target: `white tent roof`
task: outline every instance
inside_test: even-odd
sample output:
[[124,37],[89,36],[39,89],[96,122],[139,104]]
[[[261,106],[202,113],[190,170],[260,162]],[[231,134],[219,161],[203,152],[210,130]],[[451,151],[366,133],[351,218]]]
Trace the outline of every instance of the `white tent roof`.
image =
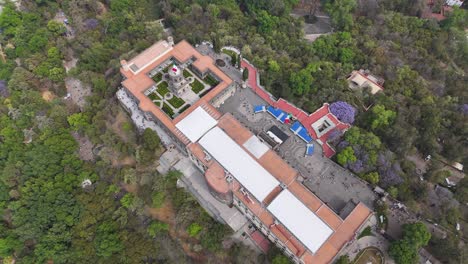
[[217,121],[211,116],[201,107],[198,107],[183,119],[176,124],[176,127],[188,138],[193,142],[195,142],[203,136],[203,135],[217,124]]
[[199,144],[215,159],[240,182],[240,184],[258,200],[262,202],[271,191],[279,185],[279,182],[244,150],[232,139],[218,127],[214,127],[200,139]]
[[297,238],[311,251],[314,253],[318,250],[333,232],[333,230],[326,224],[313,212],[308,208],[288,190],[283,190],[271,203],[267,208],[275,217],[279,221]]

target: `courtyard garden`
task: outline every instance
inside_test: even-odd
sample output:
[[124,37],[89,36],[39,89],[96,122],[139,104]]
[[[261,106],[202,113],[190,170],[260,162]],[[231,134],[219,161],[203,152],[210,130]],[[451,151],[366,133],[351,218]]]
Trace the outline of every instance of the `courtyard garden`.
[[217,85],[218,85],[219,81],[212,76],[213,75],[208,74],[203,80],[205,82],[209,85],[211,86],[209,87],[213,87]]
[[191,85],[192,89],[194,93],[199,94],[204,88],[205,90],[205,85],[204,85],[199,81],[196,79],[194,79],[194,81]]
[[158,73],[152,77],[152,78],[155,83],[160,83],[158,82],[162,81],[163,76],[162,72],[160,72]]
[[164,103],[162,109],[166,114],[172,118],[174,116],[174,112],[173,110],[168,104]]
[[177,109],[184,105],[185,103],[186,102],[182,99],[174,95],[173,94],[172,98],[171,98],[167,100],[171,106],[172,105],[175,109]]
[[168,83],[164,81],[165,82],[161,82],[157,87],[157,91],[159,95],[164,96],[168,93],[169,93],[168,84]]
[[153,101],[157,100],[161,100],[162,99],[157,93],[153,92],[149,94],[148,97]]
[[183,74],[184,78],[188,78],[193,76],[188,70],[184,69],[183,72]]
[[191,82],[189,84],[190,90],[186,91],[181,95],[177,96],[171,92],[167,78],[164,73],[173,65],[170,65],[165,69],[159,72],[152,77],[156,84],[152,91],[147,95],[153,103],[166,113],[169,117],[173,118],[184,111],[189,108],[192,103],[202,97],[219,83],[213,76],[209,75],[203,79],[196,77],[194,73],[187,69],[183,69],[183,76]]

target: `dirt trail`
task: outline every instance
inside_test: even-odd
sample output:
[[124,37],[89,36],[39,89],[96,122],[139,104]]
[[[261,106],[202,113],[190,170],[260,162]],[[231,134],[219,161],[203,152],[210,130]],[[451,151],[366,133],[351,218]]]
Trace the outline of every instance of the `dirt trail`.
[[84,84],[79,80],[75,78],[69,77],[68,76],[65,80],[65,87],[66,85],[67,92],[71,94],[71,98],[75,104],[79,106],[82,110],[85,105],[87,96],[91,95],[91,88],[88,86]]
[[75,132],[71,134],[79,144],[79,155],[82,160],[87,161],[93,161],[94,159],[93,148],[94,146],[88,137],[79,135],[79,134]]

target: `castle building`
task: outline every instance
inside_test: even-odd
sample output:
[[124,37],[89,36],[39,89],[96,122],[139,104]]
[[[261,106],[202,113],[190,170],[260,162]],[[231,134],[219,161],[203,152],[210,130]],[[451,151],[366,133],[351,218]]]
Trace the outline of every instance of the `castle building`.
[[[345,215],[336,213],[303,185],[298,172],[266,145],[229,113],[222,114],[217,108],[228,98],[234,94],[237,85],[218,68],[210,57],[202,55],[185,40],[174,46],[165,41],[160,41],[128,62],[123,61],[121,71],[123,76],[122,89],[137,102],[140,109],[145,112],[146,117],[155,122],[167,132],[181,151],[186,154],[203,174],[212,195],[227,206],[234,206],[250,220],[254,226],[296,263],[331,263],[344,247],[354,239],[373,213],[363,203],[357,202],[349,207]],[[164,110],[152,101],[145,92],[155,86],[155,81],[151,78],[174,63],[191,71],[201,80],[207,78],[215,79],[219,82],[181,113],[174,117],[169,116]],[[177,93],[177,85],[184,82],[180,78],[180,73],[175,72],[169,77],[174,87],[172,91]]]

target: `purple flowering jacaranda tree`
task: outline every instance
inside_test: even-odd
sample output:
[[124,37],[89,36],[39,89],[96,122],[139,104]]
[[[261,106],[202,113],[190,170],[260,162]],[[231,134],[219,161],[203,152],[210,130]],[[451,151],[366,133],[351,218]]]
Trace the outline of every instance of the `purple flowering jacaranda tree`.
[[330,107],[330,112],[334,115],[341,121],[345,123],[351,124],[353,123],[355,118],[356,110],[354,107],[343,101],[338,101],[331,104],[330,103],[329,109]]

